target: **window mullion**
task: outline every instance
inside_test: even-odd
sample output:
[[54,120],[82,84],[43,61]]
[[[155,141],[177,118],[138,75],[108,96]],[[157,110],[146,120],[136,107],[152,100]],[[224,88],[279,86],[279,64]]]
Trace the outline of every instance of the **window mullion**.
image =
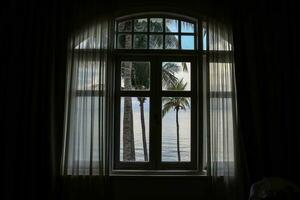
[[182,50],[180,49],[182,49],[181,44],[181,20],[178,20],[178,49]]
[[157,78],[156,83],[157,81],[157,86],[156,91],[158,92],[157,99],[157,108],[156,106],[157,114],[157,118],[158,124],[157,129],[158,127],[157,136],[157,144],[158,142],[157,149],[157,162],[159,163],[158,167],[160,165],[162,158],[162,120],[161,112],[162,108],[161,100],[162,98],[162,72],[161,68],[162,64],[162,60],[158,60],[156,64],[157,74]]
[[165,32],[166,34],[165,29],[165,18],[163,18],[163,49],[165,49],[165,34],[166,36]]
[[160,74],[159,62],[156,61],[156,59],[152,59],[151,62],[151,78],[150,99],[151,97],[150,104],[150,159],[151,161],[154,165],[154,169],[157,169],[160,153],[160,140],[159,142],[160,136],[160,120],[159,99],[159,72]]

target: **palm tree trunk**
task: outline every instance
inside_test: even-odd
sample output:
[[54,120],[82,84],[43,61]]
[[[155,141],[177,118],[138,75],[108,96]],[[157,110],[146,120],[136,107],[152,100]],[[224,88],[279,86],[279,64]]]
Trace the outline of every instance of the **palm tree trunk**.
[[178,113],[179,109],[176,109],[176,118],[177,132],[177,147],[178,159],[179,163],[181,160],[180,153],[180,149],[179,134],[179,128]]
[[148,161],[148,154],[146,140],[145,126],[144,111],[144,101],[145,101],[144,97],[139,97],[138,99],[140,102],[140,111],[142,132],[143,147],[144,153],[144,160],[147,161]]
[[[124,97],[124,106],[123,127],[123,160],[126,161],[135,161],[135,154],[134,137],[133,116],[132,105],[132,101],[131,97]],[[132,89],[131,78],[131,76],[132,64],[128,62],[128,63],[124,64],[124,88],[129,90]]]

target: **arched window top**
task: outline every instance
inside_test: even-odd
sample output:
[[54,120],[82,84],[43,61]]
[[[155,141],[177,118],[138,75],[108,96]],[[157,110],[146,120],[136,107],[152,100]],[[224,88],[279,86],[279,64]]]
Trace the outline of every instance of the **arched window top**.
[[122,17],[116,19],[115,31],[116,35],[115,40],[115,49],[141,49],[160,50],[164,49],[171,50],[193,50],[197,49],[197,20],[187,17],[167,14],[151,13],[152,14],[133,15]]
[[[119,17],[115,19],[114,38],[114,49],[123,50],[181,50],[188,51],[192,50],[225,51],[233,51],[232,35],[227,33],[230,28],[225,24],[209,20],[204,20],[171,13],[151,13],[135,14]],[[104,23],[95,23],[75,35],[75,39],[71,45],[71,49],[79,50],[82,49],[107,49],[109,44],[108,45],[109,30],[111,30],[107,21]],[[107,38],[105,40],[100,41],[101,37]]]

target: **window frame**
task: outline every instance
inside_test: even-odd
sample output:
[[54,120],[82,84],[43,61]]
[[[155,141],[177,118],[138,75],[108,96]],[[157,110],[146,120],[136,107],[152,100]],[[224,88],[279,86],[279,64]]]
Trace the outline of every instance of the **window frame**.
[[[197,19],[185,16],[172,14],[162,13],[149,13],[145,14],[135,14],[127,16],[120,17],[115,19],[114,32],[114,49],[123,50],[143,50],[160,51],[158,50],[167,51],[195,51],[200,48],[198,41],[200,40],[199,37],[199,32],[197,31],[202,30],[199,26],[198,21]],[[146,34],[147,36],[147,48],[142,49],[134,48],[134,34]],[[150,49],[149,46],[150,35],[162,35],[163,37],[163,45],[162,49]],[[167,35],[177,35],[179,39],[178,42],[178,49],[166,49],[165,46],[165,36]],[[163,20],[163,31],[161,32],[150,32],[150,18],[162,18]],[[125,49],[127,48],[119,48],[118,45],[118,35],[121,34],[130,34],[131,36],[131,48]],[[194,49],[181,49],[181,36],[194,36]],[[143,32],[135,32],[134,29],[134,20],[137,19],[144,19],[146,18],[147,20],[147,31]],[[165,21],[167,19],[173,19],[178,20],[178,32],[166,32],[165,29],[166,24]],[[125,32],[119,32],[118,27],[118,23],[124,21],[126,21],[131,19],[132,23],[131,31]],[[194,31],[193,33],[189,33],[181,32],[181,23],[182,21],[190,23],[194,25]]]
[[[166,171],[172,171],[183,170],[191,172],[199,171],[198,170],[199,165],[201,165],[199,157],[201,157],[201,152],[199,152],[198,147],[201,143],[199,141],[200,137],[196,126],[200,124],[197,119],[198,110],[200,106],[197,105],[197,88],[198,72],[199,70],[197,66],[197,55],[169,55],[165,57],[157,55],[147,55],[147,57],[140,55],[120,55],[120,53],[116,59],[115,88],[115,119],[114,144],[113,148],[114,152],[113,159],[113,167],[114,171],[127,170],[153,170],[157,171],[161,170]],[[173,162],[161,161],[161,144],[162,146],[161,137],[161,120],[156,120],[161,118],[161,101],[158,100],[163,97],[167,97],[170,96],[185,96],[191,98],[191,123],[191,162]],[[134,97],[141,96],[150,98],[150,107],[155,107],[150,110],[149,123],[149,133],[154,131],[159,134],[149,134],[149,162],[139,161],[132,162],[120,161],[120,118],[121,114],[120,109],[120,99],[125,96]],[[161,67],[162,62],[191,62],[191,91],[163,91],[162,89],[158,90],[161,86],[161,76],[152,76],[155,74],[161,74]],[[121,81],[120,83],[121,77],[120,67],[122,61],[139,61],[150,62],[150,91],[121,91],[120,89]],[[153,146],[157,146],[157,148],[150,148]]]
[[[120,165],[116,166],[115,154],[120,152],[116,151],[115,137],[119,134],[119,124],[115,122],[111,146],[112,155],[110,165],[110,175],[151,175],[162,175],[173,176],[179,175],[190,176],[188,175],[197,176],[207,175],[207,170],[203,170],[204,162],[204,157],[208,157],[203,154],[208,152],[203,149],[204,145],[203,142],[204,130],[203,117],[205,117],[203,106],[203,99],[206,94],[204,94],[204,79],[203,77],[206,70],[201,68],[205,66],[203,63],[203,55],[206,55],[208,51],[208,36],[206,36],[206,48],[203,50],[203,23],[206,23],[206,19],[201,17],[195,18],[174,14],[164,14],[158,13],[153,14],[150,13],[146,14],[133,14],[133,15],[116,18],[114,27],[116,31],[118,21],[137,18],[144,18],[145,15],[149,18],[164,18],[162,17],[178,19],[189,22],[193,22],[194,26],[195,46],[194,50],[178,49],[120,49],[116,48],[116,44],[117,40],[116,33],[112,34],[114,38],[114,47],[113,54],[115,61],[114,70],[114,75],[116,75],[117,62],[118,64],[121,58],[127,57],[143,56],[152,57],[164,55],[162,56],[174,57],[179,56],[193,59],[194,65],[197,69],[197,73],[195,73],[196,80],[193,82],[197,85],[195,101],[197,108],[195,113],[196,117],[195,129],[196,131],[196,141],[195,154],[196,158],[192,168],[188,169],[184,167],[175,167],[175,169],[168,169],[164,166],[160,169],[154,170],[148,167],[142,168],[144,164],[139,164],[139,166],[130,168],[121,168],[128,166],[124,165]],[[120,113],[116,116],[118,109],[119,101],[114,103],[114,121],[119,122]],[[114,81],[113,86],[117,85],[117,76],[114,76]],[[115,95],[115,99],[117,99],[117,95]],[[179,22],[180,26],[181,22]]]

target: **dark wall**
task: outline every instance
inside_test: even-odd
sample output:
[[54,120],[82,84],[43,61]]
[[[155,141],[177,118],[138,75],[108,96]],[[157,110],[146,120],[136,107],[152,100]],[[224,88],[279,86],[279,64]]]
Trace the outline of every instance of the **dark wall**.
[[135,200],[142,199],[149,200],[158,198],[161,199],[209,199],[211,192],[210,182],[208,178],[202,177],[194,178],[196,177],[132,177],[112,177],[112,193],[113,199],[130,199]]
[[[257,1],[236,2],[226,1],[194,1],[190,0],[180,1],[161,1],[155,0],[149,1],[143,0],[137,1],[72,1],[46,0],[42,1],[34,0],[22,1],[12,0],[3,4],[1,11],[2,26],[1,31],[3,35],[1,48],[4,49],[1,71],[2,94],[1,115],[3,142],[4,161],[5,193],[8,199],[14,199],[19,195],[32,199],[45,199],[55,197],[56,178],[59,168],[63,122],[66,45],[69,31],[94,17],[106,13],[120,14],[129,8],[133,10],[142,10],[150,8],[166,10],[170,9],[180,12],[209,15],[219,17],[226,16],[234,22],[235,45],[237,76],[238,101],[240,129],[245,150],[245,156],[248,166],[249,174],[248,185],[266,176],[280,176],[299,183],[300,174],[298,161],[300,152],[299,133],[299,89],[299,68],[297,62],[297,52],[296,7],[293,1]],[[128,191],[124,189],[124,185],[132,184],[141,188],[140,193],[136,195],[142,194],[142,188],[151,187],[155,188],[159,191],[173,192],[180,195],[177,189],[182,187],[188,196],[198,196],[203,184],[203,180],[189,179],[177,179],[171,180],[143,179],[120,179],[113,182],[111,189],[116,198]]]

